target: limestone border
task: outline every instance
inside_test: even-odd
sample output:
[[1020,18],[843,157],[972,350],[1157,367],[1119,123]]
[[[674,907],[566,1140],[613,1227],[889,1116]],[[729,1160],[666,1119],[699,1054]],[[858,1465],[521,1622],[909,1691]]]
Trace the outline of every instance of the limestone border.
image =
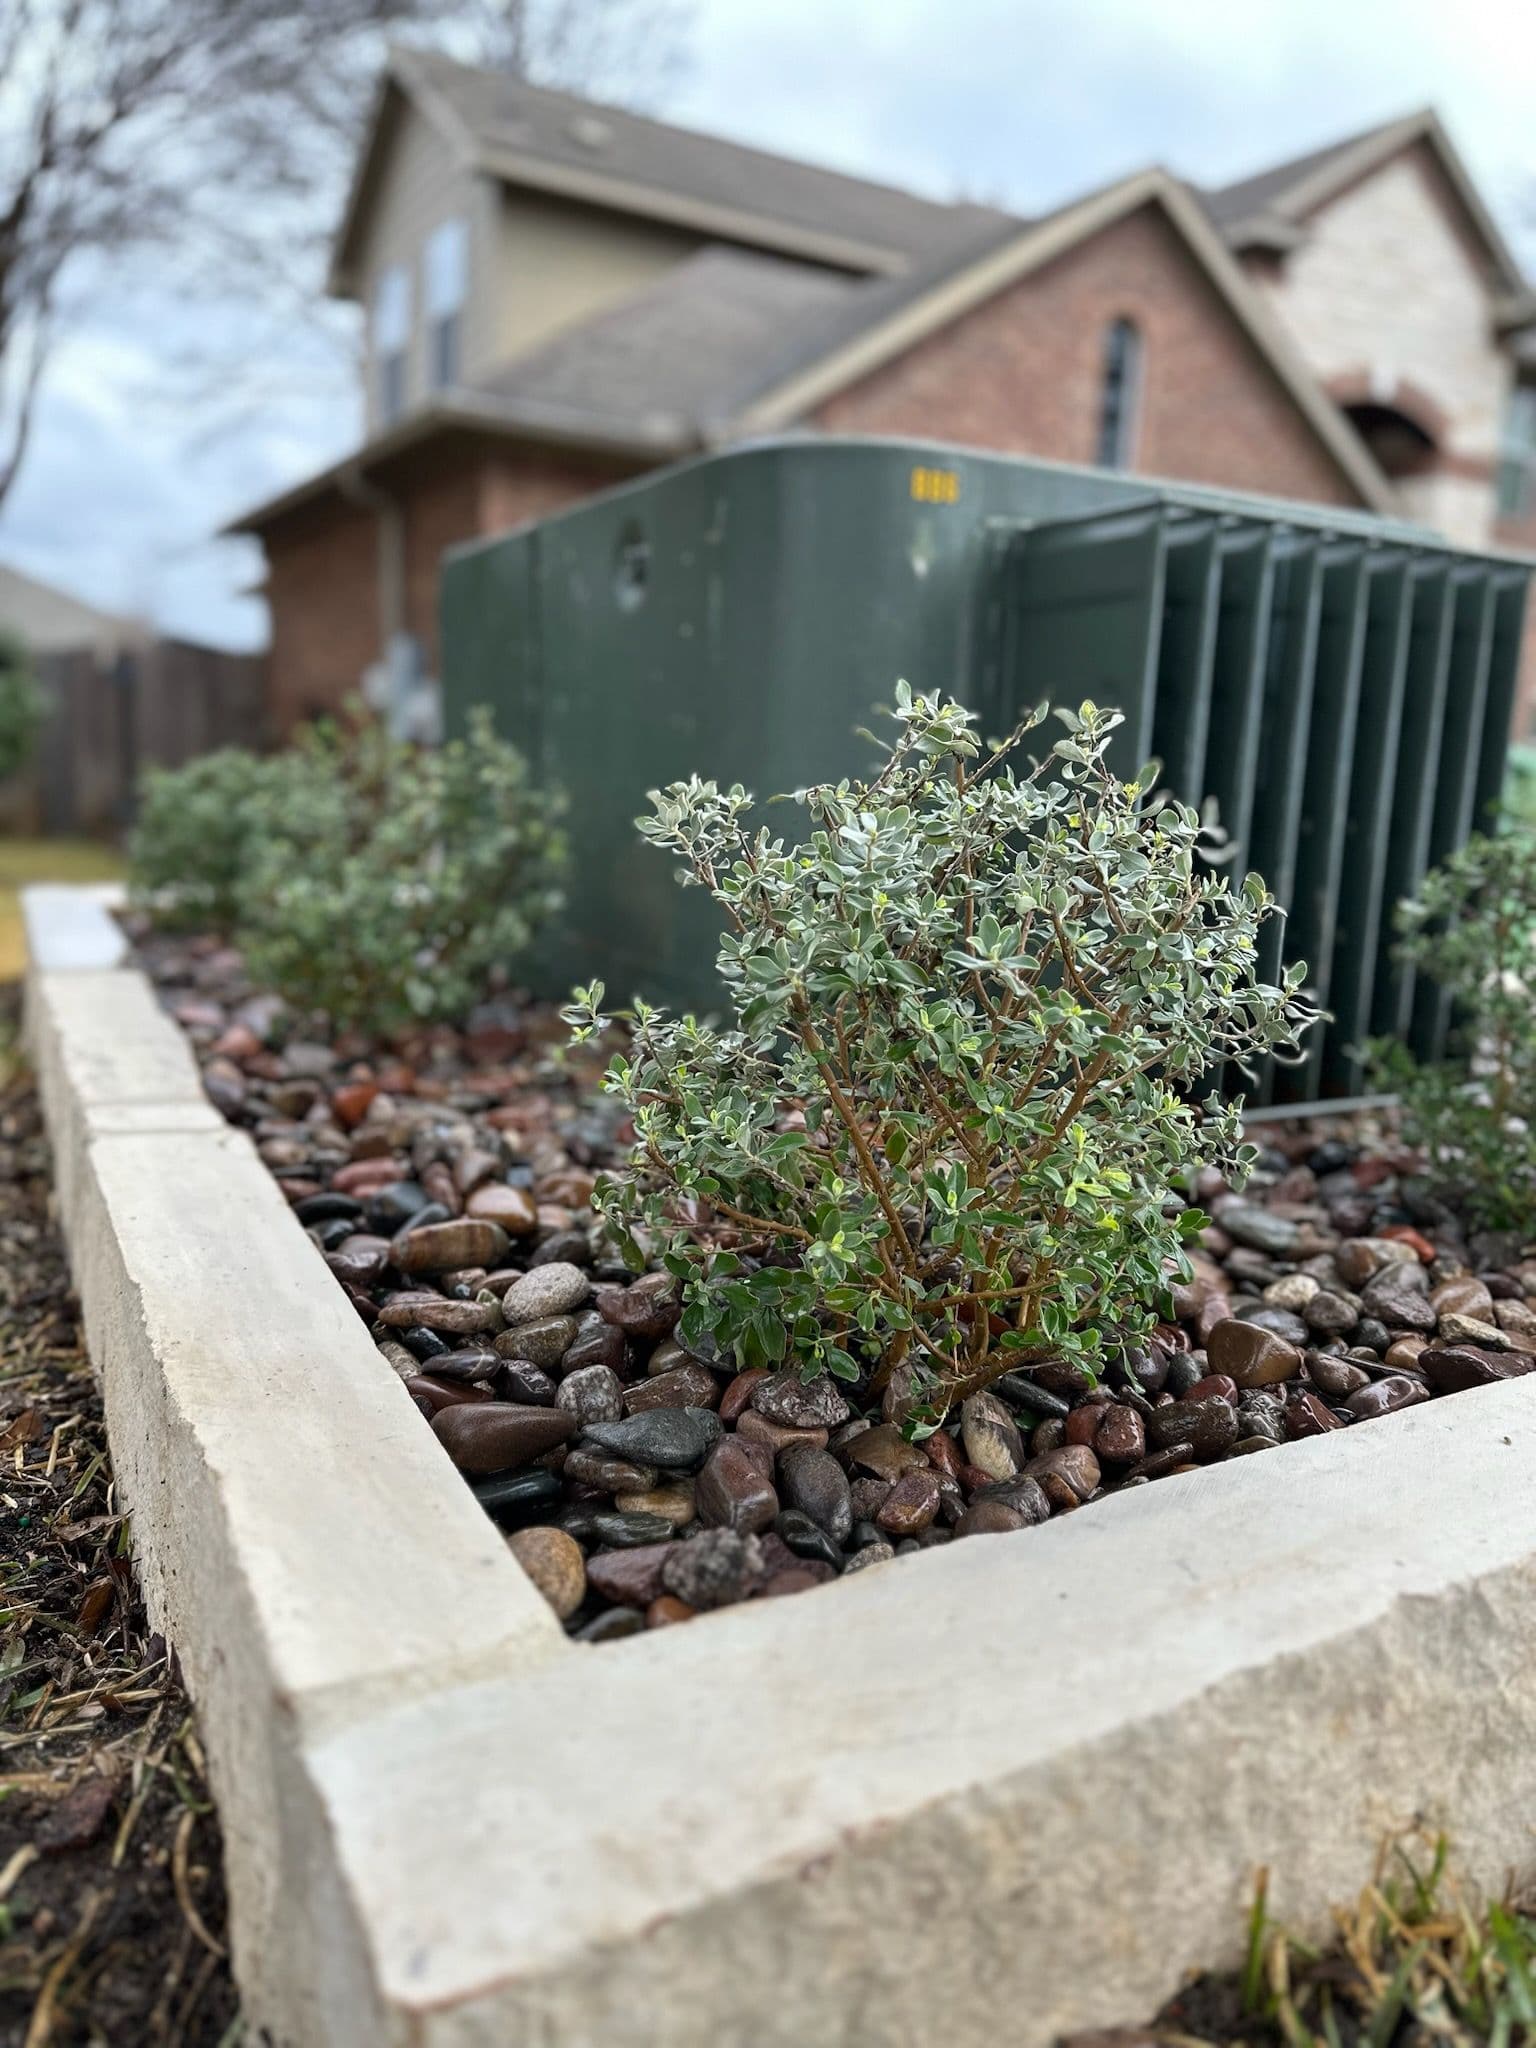
[[293,2048],[586,2048],[586,2044],[1044,2044],[1062,2030],[1145,2018],[1194,1961],[1235,1961],[1254,1866],[1275,1871],[1277,1908],[1305,1928],[1359,1887],[1381,1831],[1418,1815],[1451,1826],[1467,1869],[1490,1887],[1536,1858],[1536,1376],[1132,1492],[1034,1531],[956,1545],[792,1599],[760,1603],[598,1649],[568,1644],[430,1437],[246,1141],[207,1110],[188,1050],[124,955],[105,907],[74,892],[29,891],[28,1030],[57,1159],[60,1206],[145,1591],[197,1699],[225,1830],[237,1970],[251,2019]]

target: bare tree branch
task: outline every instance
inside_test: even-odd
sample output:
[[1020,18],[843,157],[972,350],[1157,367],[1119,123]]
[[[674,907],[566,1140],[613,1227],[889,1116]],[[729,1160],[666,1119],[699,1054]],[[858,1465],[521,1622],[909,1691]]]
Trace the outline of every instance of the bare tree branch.
[[[321,296],[324,256],[389,35],[429,37],[468,57],[496,62],[536,81],[628,99],[657,85],[680,45],[680,0],[235,0],[0,0],[0,505],[11,487],[25,452],[50,349],[79,308],[67,294],[86,276],[145,274],[190,298],[248,307],[249,356],[259,367],[275,325],[309,320]],[[236,366],[223,362],[219,380],[227,390]]]

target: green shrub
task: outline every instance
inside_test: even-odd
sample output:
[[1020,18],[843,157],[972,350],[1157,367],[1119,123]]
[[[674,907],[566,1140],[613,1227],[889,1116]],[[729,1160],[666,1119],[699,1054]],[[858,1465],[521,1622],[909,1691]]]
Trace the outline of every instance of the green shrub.
[[19,773],[31,761],[48,707],[48,696],[36,677],[25,644],[15,635],[0,629],[0,783]]
[[561,852],[557,798],[531,786],[524,758],[492,731],[488,712],[478,711],[467,739],[426,751],[391,740],[375,725],[347,736],[327,728],[310,734],[299,751],[307,770],[284,778],[267,794],[241,897],[238,933],[253,973],[301,1008],[325,1011],[334,1023],[387,1033],[460,1014],[484,994],[492,975],[524,949],[537,928],[558,906],[557,874]]
[[[1189,1272],[1182,1242],[1202,1219],[1169,1200],[1169,1190],[1196,1161],[1242,1166],[1237,1110],[1211,1099],[1198,1114],[1186,1096],[1224,1064],[1279,1047],[1311,1022],[1296,967],[1278,989],[1256,980],[1257,937],[1273,903],[1256,876],[1235,891],[1197,860],[1198,814],[1171,802],[1143,810],[1144,782],[1122,785],[1103,760],[1117,716],[1084,704],[1044,765],[1017,778],[1008,762],[1020,735],[983,761],[968,711],[900,689],[897,740],[875,779],[799,792],[810,835],[794,846],[748,827],[749,795],[695,779],[655,793],[641,834],[683,857],[682,881],[707,888],[730,920],[717,960],[736,1022],[728,1031],[636,1004],[631,1052],[612,1061],[605,1085],[629,1107],[637,1133],[632,1173],[600,1183],[597,1202],[636,1259],[638,1227],[687,1286],[683,1340],[738,1359],[895,1383],[894,1400],[942,1406],[1013,1366],[1050,1354],[1093,1361],[1105,1344],[1148,1328],[1171,1275]],[[579,991],[566,1015],[579,1042],[604,1026],[601,984]]]
[[1447,993],[1455,1003],[1460,1057],[1423,1066],[1397,1041],[1377,1041],[1370,1047],[1373,1081],[1401,1097],[1405,1138],[1425,1149],[1430,1171],[1473,1220],[1491,1228],[1536,1229],[1536,834],[1519,827],[1497,837],[1478,837],[1425,878],[1418,895],[1398,906],[1399,955]]
[[228,749],[146,777],[131,852],[133,893],[163,925],[228,930],[246,951],[252,973],[300,1009],[325,1011],[334,1023],[387,1033],[460,1014],[484,993],[494,971],[511,961],[558,903],[558,800],[531,787],[524,758],[496,736],[484,711],[473,714],[469,738],[431,751],[392,741],[377,724],[314,726],[272,758]]
[[168,928],[230,932],[236,924],[267,803],[281,779],[299,772],[294,757],[261,757],[242,749],[226,748],[195,758],[177,769],[149,768],[140,779],[137,819],[129,840],[130,880],[133,900]]

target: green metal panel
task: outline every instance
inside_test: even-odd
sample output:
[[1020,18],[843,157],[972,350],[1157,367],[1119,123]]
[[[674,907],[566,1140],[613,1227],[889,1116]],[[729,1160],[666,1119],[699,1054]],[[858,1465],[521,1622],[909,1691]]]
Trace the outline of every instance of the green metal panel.
[[638,843],[631,824],[651,787],[694,771],[768,794],[871,765],[866,727],[899,678],[962,696],[998,734],[1041,698],[1116,704],[1126,715],[1114,761],[1127,774],[1156,753],[1166,785],[1197,805],[1215,799],[1234,871],[1257,866],[1289,910],[1260,964],[1306,960],[1317,995],[1337,1016],[1299,1067],[1265,1071],[1259,1094],[1287,1103],[1356,1087],[1353,1048],[1375,1021],[1410,1022],[1418,1042],[1439,1043],[1444,1017],[1392,962],[1386,939],[1392,896],[1460,842],[1499,787],[1530,564],[1458,554],[1418,528],[1358,515],[926,444],[810,438],[754,444],[658,473],[515,534],[449,557],[442,589],[445,703],[451,731],[480,699],[571,800],[569,911],[525,970],[549,994],[598,973],[615,995],[709,1005],[715,920],[701,892],[677,890],[668,859]]
[[1331,994],[1333,1017],[1324,1041],[1323,1082],[1327,1094],[1351,1095],[1360,1091],[1364,1073],[1362,1049],[1368,1035],[1378,936],[1383,918],[1382,892],[1391,823],[1411,630],[1413,598],[1412,559],[1405,552],[1380,553],[1370,561],[1366,636],[1354,762],[1345,828],[1345,863],[1340,887]]
[[1412,969],[1397,958],[1392,906],[1417,889],[1428,867],[1452,647],[1456,596],[1451,558],[1430,556],[1413,564],[1409,574],[1412,587],[1410,638],[1397,771],[1393,790],[1369,1030],[1377,1036],[1406,1034],[1411,1026],[1415,977]]
[[[1294,889],[1287,922],[1287,952],[1309,964],[1309,985],[1323,1008],[1331,1002],[1339,900],[1368,614],[1370,549],[1358,541],[1322,545],[1322,589],[1306,773],[1301,799]],[[1321,1093],[1324,1033],[1313,1032],[1300,1065],[1280,1069],[1273,1078],[1272,1095],[1281,1102],[1311,1101]]]
[[[1428,864],[1435,867],[1466,840],[1471,832],[1493,648],[1496,585],[1482,566],[1461,565],[1452,574],[1454,605],[1446,700],[1436,777]],[[1415,986],[1411,1043],[1420,1058],[1439,1058],[1444,1049],[1450,1014],[1450,996],[1425,979]]]
[[999,703],[1002,726],[1010,725],[1028,705],[1041,699],[1070,704],[1088,699],[1124,710],[1127,722],[1114,741],[1118,772],[1133,776],[1151,751],[1159,646],[1168,569],[1170,516],[1166,505],[1155,501],[1113,513],[1100,513],[1021,530],[1007,559],[1010,703]]
[[1504,784],[1509,730],[1518,689],[1528,577],[1524,570],[1497,574],[1494,578],[1494,612],[1487,701],[1482,733],[1472,827],[1477,831],[1490,830],[1496,818]]
[[1181,791],[1203,787],[1215,672],[1222,566],[1222,528],[1216,514],[1187,519],[1170,530],[1166,576],[1165,605],[1157,662],[1151,750],[1161,762],[1165,785]]
[[[1302,818],[1317,671],[1324,588],[1324,545],[1319,535],[1284,534],[1278,541],[1270,652],[1265,687],[1250,850],[1248,865],[1263,875],[1280,903],[1288,907],[1296,901]],[[1260,972],[1267,981],[1276,979],[1282,965],[1309,958],[1298,949],[1288,921],[1276,918],[1265,927],[1260,941]],[[1248,1091],[1252,1099],[1266,1103],[1274,1099],[1279,1061],[1266,1062]]]
[[1226,835],[1225,857],[1236,875],[1246,872],[1258,766],[1271,610],[1275,587],[1276,529],[1272,524],[1233,520],[1223,532],[1215,663],[1217,683],[1212,708],[1204,794],[1216,800],[1220,826]]

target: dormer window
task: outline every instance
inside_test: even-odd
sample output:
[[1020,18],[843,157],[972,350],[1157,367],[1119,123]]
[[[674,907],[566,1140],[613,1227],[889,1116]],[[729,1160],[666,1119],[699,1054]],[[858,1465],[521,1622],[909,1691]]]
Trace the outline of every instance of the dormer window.
[[1131,467],[1135,451],[1142,378],[1142,345],[1140,331],[1132,320],[1120,316],[1109,325],[1104,336],[1095,461],[1100,468],[1121,469]]
[[469,238],[467,221],[455,217],[442,223],[427,239],[424,256],[424,275],[429,377],[433,390],[444,390],[460,382],[462,371],[463,312],[468,292]]
[[411,325],[411,280],[407,267],[392,264],[379,275],[375,288],[372,315],[372,346],[376,384],[376,405],[380,422],[386,425],[398,418],[404,410],[408,395],[408,368]]

